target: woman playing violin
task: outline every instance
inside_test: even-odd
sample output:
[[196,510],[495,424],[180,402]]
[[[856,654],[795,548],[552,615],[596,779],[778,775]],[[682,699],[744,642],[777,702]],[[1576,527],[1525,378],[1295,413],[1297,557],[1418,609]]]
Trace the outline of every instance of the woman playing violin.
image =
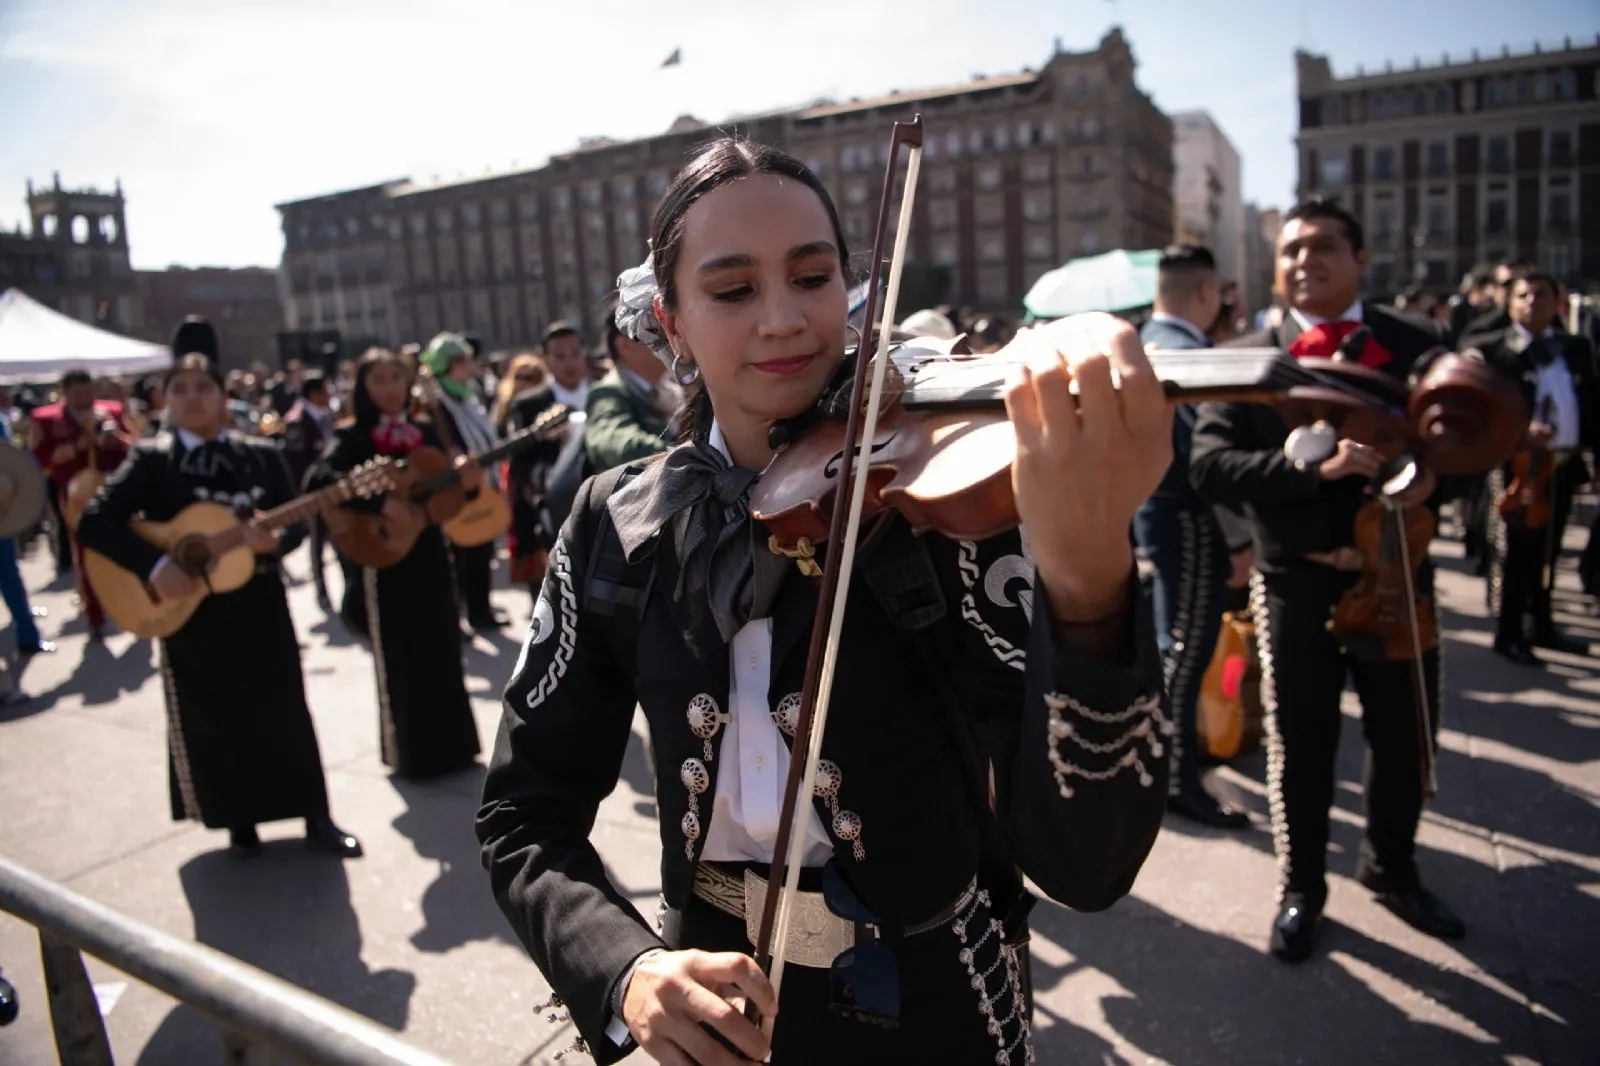
[[[352,629],[370,639],[376,674],[382,761],[402,777],[427,778],[462,770],[474,764],[480,747],[464,679],[458,611],[448,550],[438,526],[424,528],[406,558],[387,568],[361,567],[341,554],[346,585],[340,614]],[[359,361],[352,396],[353,418],[335,429],[323,458],[307,473],[307,489],[324,487],[378,454],[400,460],[420,445],[444,448],[432,422],[409,418],[412,370],[393,352],[374,348]],[[352,499],[341,505],[356,511],[381,512],[392,522],[425,522],[420,510],[389,494],[367,499]]]
[[[1067,907],[1101,911],[1128,892],[1157,834],[1164,804],[1166,723],[1151,625],[1138,600],[1128,525],[1171,461],[1170,412],[1134,331],[1105,316],[1087,316],[1023,334],[1029,358],[1005,394],[1018,445],[1014,490],[1024,528],[977,543],[910,535],[899,518],[864,551],[851,590],[814,797],[798,805],[805,851],[780,1000],[750,954],[772,855],[818,584],[792,560],[775,553],[745,507],[751,485],[774,456],[768,430],[812,406],[847,358],[848,249],[832,201],[816,176],[796,159],[761,145],[725,139],[705,147],[674,180],[654,218],[649,267],[621,278],[628,334],[651,345],[687,390],[686,438],[663,457],[599,475],[584,486],[555,547],[522,655],[505,693],[503,721],[477,825],[496,898],[599,1063],[615,1062],[637,1044],[663,1064],[858,1062],[1022,1063],[1030,1058],[1025,895],[1016,866]],[[613,884],[589,836],[599,802],[617,785],[636,703],[647,717],[656,760],[664,893],[654,928]],[[985,795],[977,796],[961,760],[976,750],[987,766]],[[770,1038],[740,1013],[747,1000],[775,1022]]]
[[[182,628],[159,644],[169,729],[169,780],[173,818],[230,830],[230,851],[241,858],[259,854],[258,822],[305,818],[307,842],[349,858],[362,854],[358,841],[331,822],[318,743],[305,695],[299,649],[279,566],[280,555],[298,545],[299,529],[281,538],[264,530],[250,530],[246,543],[259,556],[254,578],[235,591],[207,596]],[[221,504],[243,517],[290,502],[296,495],[285,462],[275,445],[231,433],[222,379],[205,355],[181,354],[164,377],[168,429],[139,442],[86,508],[78,532],[82,545],[147,580],[158,596],[187,595],[194,580],[158,549],[133,532],[128,523],[137,516],[167,522],[197,500]]]

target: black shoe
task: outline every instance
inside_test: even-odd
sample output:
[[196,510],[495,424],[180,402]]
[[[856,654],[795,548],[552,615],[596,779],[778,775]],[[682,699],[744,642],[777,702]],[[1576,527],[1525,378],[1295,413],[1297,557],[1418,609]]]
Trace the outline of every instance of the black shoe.
[[8,1025],[15,1021],[19,1014],[19,1005],[15,988],[10,982],[0,976],[0,1026]]
[[331,852],[342,858],[361,858],[364,853],[361,845],[357,838],[341,829],[329,819],[325,818],[307,819],[305,839],[308,847]]
[[1520,640],[1507,639],[1503,640],[1497,638],[1494,643],[1493,650],[1496,654],[1521,666],[1539,667],[1544,666],[1542,662],[1532,651],[1526,643]]
[[1319,912],[1311,909],[1303,896],[1291,892],[1285,896],[1273,924],[1270,942],[1270,952],[1283,962],[1296,963],[1303,961],[1311,955],[1316,941]]
[[1168,798],[1167,807],[1168,811],[1204,825],[1228,829],[1240,829],[1249,827],[1251,823],[1248,814],[1223,804],[1197,783]]
[[18,647],[17,653],[20,658],[30,658],[36,655],[54,653],[57,649],[57,643],[42,639],[38,644]]
[[229,853],[237,858],[252,858],[261,854],[262,845],[255,828],[253,826],[230,830]]
[[1429,935],[1444,939],[1460,939],[1467,933],[1464,923],[1444,902],[1419,884],[1402,890],[1386,891],[1375,889],[1377,901],[1408,924]]
[[1589,645],[1585,642],[1575,641],[1553,630],[1541,630],[1536,634],[1532,643],[1537,647],[1575,656],[1586,656],[1589,652]]
[[500,612],[494,611],[487,615],[474,616],[469,620],[469,624],[475,631],[492,631],[504,629],[509,623],[509,618]]

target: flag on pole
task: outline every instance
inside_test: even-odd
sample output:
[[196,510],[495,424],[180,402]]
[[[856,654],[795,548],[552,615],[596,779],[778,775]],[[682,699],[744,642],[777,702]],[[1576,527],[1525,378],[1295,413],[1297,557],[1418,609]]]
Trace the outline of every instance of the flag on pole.
[[676,66],[681,64],[681,48],[675,48],[665,60],[661,63],[661,68]]

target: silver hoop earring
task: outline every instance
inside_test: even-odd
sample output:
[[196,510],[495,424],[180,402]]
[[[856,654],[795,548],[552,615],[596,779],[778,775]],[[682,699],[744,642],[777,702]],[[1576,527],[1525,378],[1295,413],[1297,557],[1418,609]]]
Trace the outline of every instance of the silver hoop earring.
[[861,330],[848,322],[846,327],[849,332],[855,335],[856,342],[855,346],[858,354],[864,342],[863,336]]
[[672,377],[682,386],[686,387],[695,383],[700,378],[700,369],[697,364],[691,364],[691,371],[688,375],[679,374],[679,365],[681,357],[678,353],[674,352],[669,371]]

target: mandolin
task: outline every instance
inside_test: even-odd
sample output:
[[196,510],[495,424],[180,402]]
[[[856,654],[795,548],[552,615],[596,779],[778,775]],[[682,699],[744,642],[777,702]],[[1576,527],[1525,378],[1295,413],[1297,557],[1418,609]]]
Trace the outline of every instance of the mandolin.
[[[329,512],[325,519],[339,551],[361,567],[387,568],[408,555],[421,533],[430,523],[444,525],[461,513],[467,504],[466,490],[462,483],[463,467],[456,467],[445,453],[429,446],[420,446],[412,450],[394,472],[394,484],[388,491],[406,504],[406,519],[396,522],[384,514],[337,508]],[[552,437],[564,427],[571,411],[557,404],[542,414],[534,423],[481,454],[470,457],[469,465],[484,467]]]
[[166,638],[182,629],[208,594],[233,591],[244,586],[255,575],[257,555],[244,543],[247,528],[277,530],[307,519],[349,499],[369,497],[388,490],[395,470],[388,458],[378,458],[360,466],[336,484],[301,497],[242,523],[231,510],[211,502],[193,502],[168,522],[135,521],[130,527],[143,539],[166,552],[173,563],[196,581],[193,593],[173,600],[160,600],[146,582],[148,575],[134,574],[96,551],[83,549],[84,572],[106,611],[123,629],[141,638]]

